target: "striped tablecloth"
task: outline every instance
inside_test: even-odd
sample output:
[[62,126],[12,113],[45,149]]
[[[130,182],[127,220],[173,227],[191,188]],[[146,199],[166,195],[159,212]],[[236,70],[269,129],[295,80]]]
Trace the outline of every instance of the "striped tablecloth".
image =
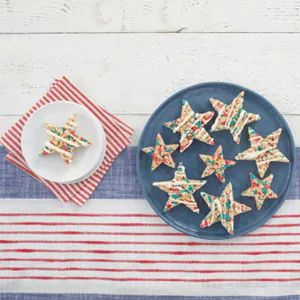
[[[134,130],[117,117],[100,106],[95,104],[67,78],[64,76],[54,81],[47,92],[13,125],[0,137],[0,141],[9,151],[5,159],[14,164],[22,170],[40,181],[50,189],[55,196],[63,202],[73,202],[82,207],[90,197],[118,155],[130,144],[133,131]],[[83,106],[91,112],[102,125],[105,133],[106,143],[106,150],[103,160],[97,170],[87,178],[78,182],[66,185],[51,182],[35,174],[28,166],[22,152],[21,145],[21,138],[24,127],[31,116],[38,110],[51,103],[59,102],[60,101],[66,101],[78,104]]]
[[[226,241],[208,241],[186,236],[176,231],[162,221],[153,211],[144,198],[135,174],[135,156],[136,148],[129,148],[120,155],[85,207],[81,208],[59,202],[45,186],[3,160],[5,154],[4,149],[0,147],[0,241],[0,299],[40,299],[40,292],[48,299],[99,299],[99,293],[103,299],[132,299],[147,300],[149,295],[164,295],[163,299],[171,299],[170,296],[202,297],[207,296],[260,296],[300,295],[300,190],[299,181],[300,149],[297,150],[297,162],[295,178],[287,200],[277,214],[265,225],[246,236]],[[290,296],[287,299],[299,298]]]

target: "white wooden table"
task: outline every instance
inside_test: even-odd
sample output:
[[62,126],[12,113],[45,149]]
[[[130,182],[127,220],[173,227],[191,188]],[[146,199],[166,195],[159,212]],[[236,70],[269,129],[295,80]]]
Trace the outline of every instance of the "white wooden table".
[[134,143],[136,143],[140,132],[149,115],[167,96],[186,86],[200,82],[221,80],[240,84],[250,88],[265,96],[282,112],[293,130],[297,144],[300,144],[300,134],[296,134],[300,121],[300,2],[296,0],[209,0],[61,0],[2,0],[0,6],[0,133],[4,131],[22,112],[42,95],[53,78],[63,75],[67,75],[96,102],[119,115],[136,129]]
[[[135,129],[133,145],[137,143],[141,131],[149,116],[157,106],[169,96],[180,89],[193,84],[210,81],[228,81],[250,88],[264,96],[275,105],[284,116],[292,129],[297,145],[300,145],[300,43],[300,0],[25,0],[0,0],[0,134],[4,132],[29,106],[42,96],[54,79],[65,75],[93,100],[119,116]],[[35,290],[54,292],[84,290],[86,285],[60,285],[50,282],[48,286],[33,283]],[[111,281],[104,290],[98,282],[88,291],[116,293],[116,286],[123,291],[130,290],[131,284]],[[122,212],[143,212],[145,202],[132,199],[123,204]],[[284,290],[277,284],[278,291],[272,291],[272,281],[267,289],[267,283],[263,283],[260,294],[266,291],[271,294],[296,294],[299,286]],[[7,291],[32,291],[32,286],[26,281],[19,286],[7,284]],[[55,210],[49,198],[49,209],[45,209],[45,202],[35,203],[35,210],[41,212]],[[170,285],[171,293],[182,293],[180,284],[176,283],[177,289]],[[191,295],[196,295],[200,289],[195,285],[194,290],[186,288]],[[14,207],[1,205],[5,212],[13,211]],[[90,213],[97,204],[95,200],[86,211]],[[228,285],[229,293],[239,294],[237,290]],[[156,290],[151,286],[153,293],[163,294],[159,286]],[[135,292],[141,294],[140,289],[144,292],[143,285],[139,285]],[[21,202],[16,199],[16,207],[21,211]],[[211,286],[214,293],[224,293]],[[26,204],[24,211],[30,211],[30,205]],[[257,291],[250,288],[252,294]],[[103,205],[105,210],[110,205]],[[245,288],[243,294],[249,293]]]

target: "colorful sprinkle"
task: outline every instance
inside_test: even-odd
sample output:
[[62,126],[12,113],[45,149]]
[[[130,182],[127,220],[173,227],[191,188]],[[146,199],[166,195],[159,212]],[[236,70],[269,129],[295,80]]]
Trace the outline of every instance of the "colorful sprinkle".
[[181,136],[180,141],[180,152],[182,152],[188,148],[192,143],[194,139],[196,139],[202,142],[206,143],[210,145],[214,145],[214,139],[209,135],[204,126],[213,118],[214,112],[209,111],[205,113],[195,113],[187,101],[183,99],[182,106],[181,116],[177,119],[173,121],[168,122],[164,124],[167,128],[171,129],[174,133],[178,132]]
[[210,101],[215,110],[218,112],[218,116],[212,126],[211,130],[214,132],[224,130],[229,130],[233,137],[234,141],[239,145],[241,134],[244,128],[247,124],[251,123],[260,119],[260,116],[257,114],[249,113],[243,109],[244,95],[244,91],[242,91],[233,100],[228,106],[219,100],[212,98],[211,97]]
[[224,183],[225,181],[225,170],[229,167],[233,166],[237,163],[234,161],[224,159],[222,146],[220,145],[212,156],[208,155],[201,154],[199,155],[202,160],[206,165],[206,167],[201,177],[206,177],[211,175],[215,173],[216,176],[220,181]]
[[142,149],[142,151],[152,156],[152,163],[151,168],[152,172],[154,170],[162,164],[164,164],[172,168],[175,168],[175,163],[173,159],[171,154],[179,147],[179,144],[172,144],[166,145],[161,135],[162,134],[157,134],[156,138],[155,145],[154,147],[147,147]]
[[44,156],[49,154],[56,153],[60,154],[61,158],[68,164],[72,162],[73,156],[73,149],[81,147],[87,147],[92,143],[87,140],[81,137],[74,132],[77,126],[76,119],[76,115],[74,114],[68,119],[64,126],[60,127],[54,125],[49,123],[46,124],[46,132],[50,135],[50,140],[46,144],[42,150],[40,155]]
[[164,211],[168,211],[177,206],[182,204],[186,206],[194,212],[199,214],[199,209],[194,197],[193,194],[194,193],[201,188],[206,184],[206,180],[191,180],[187,178],[184,165],[181,163],[179,163],[173,179],[171,181],[155,182],[154,181],[153,185],[166,192],[169,196],[168,200],[164,208]]
[[271,174],[267,177],[263,179],[260,179],[253,174],[250,174],[250,182],[251,186],[246,190],[242,192],[242,196],[253,197],[255,200],[257,209],[260,210],[262,207],[266,199],[277,199],[278,195],[270,188],[273,178],[273,174]]
[[238,154],[234,159],[241,160],[255,160],[258,170],[260,177],[264,176],[269,166],[270,162],[278,162],[287,163],[289,162],[288,158],[281,153],[277,147],[282,130],[281,128],[280,128],[273,132],[269,136],[263,137],[257,133],[253,128],[249,127],[248,131],[249,133],[250,148]]
[[234,217],[239,214],[247,212],[251,210],[251,208],[241,203],[235,201],[233,197],[233,192],[232,185],[230,182],[225,188],[219,197],[205,193],[206,192],[201,192],[202,197],[210,209],[210,211],[200,224],[200,227],[203,228],[208,227],[214,224],[214,223],[221,222],[222,226],[226,229],[229,234],[234,234]]

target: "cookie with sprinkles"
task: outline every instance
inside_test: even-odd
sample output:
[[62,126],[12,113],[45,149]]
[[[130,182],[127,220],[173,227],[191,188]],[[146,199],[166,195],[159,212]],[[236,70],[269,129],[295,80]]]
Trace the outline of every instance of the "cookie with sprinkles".
[[142,149],[142,151],[150,155],[151,155],[152,159],[151,169],[152,171],[159,167],[162,163],[172,168],[175,168],[175,163],[172,157],[172,153],[179,147],[179,144],[172,144],[166,145],[161,134],[157,134],[156,138],[155,145],[154,147],[146,147]]
[[214,145],[214,141],[213,139],[206,130],[204,126],[213,118],[214,112],[210,111],[203,113],[198,113],[194,112],[189,104],[187,100],[182,100],[182,107],[181,114],[179,118],[173,121],[166,122],[164,125],[173,131],[173,133],[177,133],[177,132],[181,135],[180,140],[180,152],[185,151],[192,143],[194,139],[195,139],[210,145]]
[[199,155],[201,159],[206,165],[206,167],[201,176],[202,177],[206,177],[215,174],[218,179],[222,182],[225,183],[225,170],[230,167],[235,165],[236,163],[235,161],[224,159],[222,145],[220,145],[217,149],[215,153],[213,155],[209,155],[201,154]]
[[225,104],[219,100],[212,98],[211,97],[210,101],[215,110],[217,111],[218,115],[214,123],[211,128],[212,133],[213,132],[225,130],[229,130],[233,137],[233,140],[238,144],[240,144],[240,140],[241,134],[245,126],[250,123],[260,120],[260,116],[257,114],[250,113],[243,109],[244,95],[244,90],[237,95],[229,105]]
[[277,162],[288,163],[289,161],[287,157],[279,151],[278,146],[279,139],[282,131],[281,127],[269,135],[265,137],[263,137],[256,132],[253,128],[249,127],[248,129],[249,135],[250,148],[238,154],[234,159],[241,160],[252,160],[256,161],[256,163],[260,177],[264,176],[271,162]]
[[260,179],[254,175],[255,174],[250,173],[250,182],[251,186],[246,190],[242,192],[241,196],[253,197],[255,200],[257,209],[260,210],[262,207],[266,199],[277,199],[278,195],[270,188],[273,178],[273,174],[271,174],[265,178],[261,179]]
[[155,182],[154,181],[153,186],[157,187],[167,193],[168,193],[169,197],[163,211],[169,211],[173,208],[179,205],[184,205],[194,212],[199,213],[199,209],[196,201],[193,194],[201,188],[206,184],[206,180],[194,180],[188,179],[185,170],[183,163],[179,163],[173,179],[171,181]]
[[76,114],[72,114],[74,115],[70,116],[64,125],[60,127],[49,123],[45,123],[45,129],[50,138],[41,151],[40,156],[46,156],[55,153],[59,154],[62,159],[68,164],[72,163],[73,157],[73,153],[74,149],[82,147],[88,147],[92,143],[84,138],[78,135],[75,131],[77,127]]
[[229,234],[234,234],[234,217],[240,214],[245,213],[251,210],[251,208],[244,204],[238,202],[234,200],[233,193],[232,185],[233,184],[229,183],[222,192],[219,197],[203,192],[200,193],[202,197],[210,209],[210,211],[200,224],[200,227],[203,228],[208,227],[214,224],[214,223],[221,222],[222,226],[226,229]]

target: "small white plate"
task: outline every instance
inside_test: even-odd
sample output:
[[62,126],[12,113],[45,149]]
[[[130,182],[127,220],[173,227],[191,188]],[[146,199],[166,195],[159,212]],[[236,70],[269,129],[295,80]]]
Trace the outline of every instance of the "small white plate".
[[[94,115],[87,109],[83,106],[72,102],[62,101],[46,105],[35,112],[28,120],[23,129],[21,140],[21,144],[23,155],[30,169],[39,176],[50,181],[65,184],[70,183],[74,183],[87,178],[91,174],[99,167],[104,157],[106,146],[105,134],[102,125]],[[61,127],[72,114],[76,114],[78,127],[75,132],[89,140],[93,143],[86,148],[75,149],[73,161],[71,164],[66,164],[57,153],[46,156],[39,155],[46,142],[50,139],[45,130],[45,123],[49,122]]]

